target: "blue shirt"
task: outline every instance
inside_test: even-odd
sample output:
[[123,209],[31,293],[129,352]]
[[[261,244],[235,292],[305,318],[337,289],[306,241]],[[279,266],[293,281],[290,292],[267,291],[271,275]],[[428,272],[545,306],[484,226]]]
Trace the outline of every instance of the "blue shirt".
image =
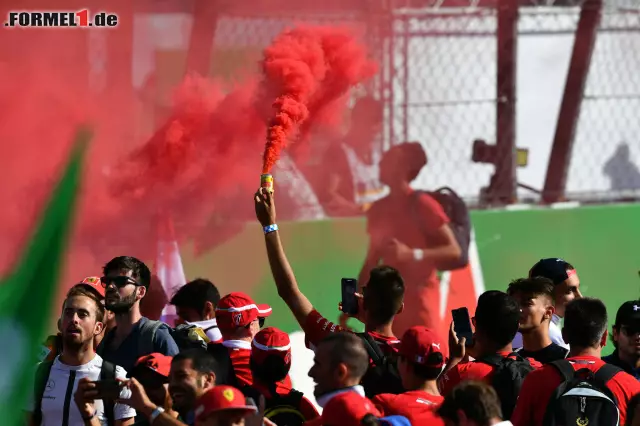
[[619,358],[617,348],[613,353],[609,355],[601,358],[603,361],[609,364],[615,365],[634,377],[638,380],[640,380],[640,368],[636,368],[628,364]]
[[[133,327],[130,333],[122,342],[119,347],[114,348],[109,345],[115,335],[116,327],[107,334],[99,346],[97,352],[104,359],[122,367],[128,372],[133,371],[135,364],[139,358],[150,353],[142,353],[141,347],[145,346],[140,344],[140,327],[150,320],[143,316]],[[170,334],[170,330],[168,326],[162,326],[156,332],[152,344],[148,347],[153,347],[153,351],[164,355],[173,356],[179,353],[179,348]]]

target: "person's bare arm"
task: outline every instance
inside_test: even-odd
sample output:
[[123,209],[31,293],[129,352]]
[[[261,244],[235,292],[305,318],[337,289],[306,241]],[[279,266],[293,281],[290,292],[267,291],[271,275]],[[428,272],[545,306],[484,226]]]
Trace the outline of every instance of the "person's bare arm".
[[434,232],[434,240],[445,242],[433,248],[421,249],[423,258],[434,264],[437,269],[445,271],[451,269],[455,263],[459,261],[462,251],[449,225],[443,225]]
[[123,419],[115,421],[115,426],[130,426],[134,424],[135,418],[129,418],[127,419]]
[[[157,407],[148,397],[142,386],[134,377],[126,382],[126,386],[131,390],[131,397],[128,399],[118,399],[116,402],[128,405],[134,409],[148,420],[151,426],[186,426],[184,423],[174,418],[165,412],[161,413],[151,422],[151,415]],[[133,422],[129,423],[123,423],[123,426],[133,424]],[[129,421],[130,419],[125,420]]]
[[[294,315],[299,324],[304,328],[308,316],[313,310],[313,306],[306,296],[301,292],[297,283],[295,276],[284,251],[278,230],[265,234],[265,243],[271,271],[277,288],[278,294],[285,302]],[[255,195],[254,199],[257,218],[263,227],[276,224],[276,212],[273,194],[265,190],[260,190]]]

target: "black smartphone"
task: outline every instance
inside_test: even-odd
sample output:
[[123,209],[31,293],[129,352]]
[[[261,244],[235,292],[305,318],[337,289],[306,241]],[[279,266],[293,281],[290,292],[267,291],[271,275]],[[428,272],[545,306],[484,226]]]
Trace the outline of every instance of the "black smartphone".
[[103,380],[94,382],[96,386],[96,390],[98,394],[97,399],[101,399],[114,400],[120,397],[120,392],[122,384],[116,380]]
[[352,278],[342,278],[341,282],[342,302],[342,312],[343,312],[349,315],[356,315],[358,312],[358,301],[355,295],[357,291],[357,280]]
[[470,317],[468,309],[465,307],[460,308],[452,310],[452,315],[454,327],[454,330],[458,338],[459,339],[465,337],[466,341],[465,346],[469,346],[473,345],[473,331]]

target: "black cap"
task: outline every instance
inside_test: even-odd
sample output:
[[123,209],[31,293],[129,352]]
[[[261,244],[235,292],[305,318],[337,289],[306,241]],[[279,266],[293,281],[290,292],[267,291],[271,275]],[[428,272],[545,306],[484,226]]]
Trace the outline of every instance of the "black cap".
[[634,300],[632,301],[628,301],[622,304],[618,310],[616,316],[615,326],[623,325],[640,324],[640,300]]
[[560,284],[569,278],[570,275],[566,269],[571,265],[564,260],[559,258],[546,258],[539,261],[529,270],[529,277],[543,277],[552,281],[556,285]]

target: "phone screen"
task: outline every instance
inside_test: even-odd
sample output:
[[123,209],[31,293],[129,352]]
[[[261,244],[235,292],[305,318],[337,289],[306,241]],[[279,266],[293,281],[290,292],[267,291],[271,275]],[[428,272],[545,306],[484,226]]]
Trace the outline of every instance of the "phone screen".
[[452,315],[454,327],[454,330],[459,339],[464,336],[466,340],[466,346],[472,345],[473,341],[473,331],[470,317],[468,309],[465,307],[452,310]]
[[95,382],[96,386],[96,390],[98,393],[98,399],[109,399],[114,400],[120,397],[121,383],[115,380],[104,380]]
[[358,312],[358,301],[355,295],[357,291],[357,280],[352,278],[342,278],[341,282],[342,300],[342,312],[351,315],[356,315]]

